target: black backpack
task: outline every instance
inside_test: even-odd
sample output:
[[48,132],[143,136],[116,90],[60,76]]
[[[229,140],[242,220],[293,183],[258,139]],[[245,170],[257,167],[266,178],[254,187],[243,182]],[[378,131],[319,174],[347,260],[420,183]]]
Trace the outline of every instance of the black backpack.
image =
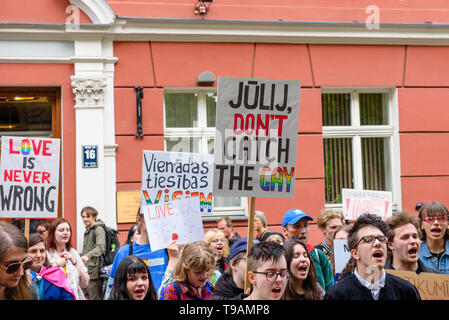
[[[104,255],[102,255],[101,259],[100,268],[104,266],[112,265],[116,254],[118,251],[120,247],[120,243],[118,239],[118,231],[109,227],[101,225],[105,231],[106,239],[106,250]],[[94,244],[96,244],[96,239],[95,230],[98,225],[93,227],[92,231],[92,235]]]

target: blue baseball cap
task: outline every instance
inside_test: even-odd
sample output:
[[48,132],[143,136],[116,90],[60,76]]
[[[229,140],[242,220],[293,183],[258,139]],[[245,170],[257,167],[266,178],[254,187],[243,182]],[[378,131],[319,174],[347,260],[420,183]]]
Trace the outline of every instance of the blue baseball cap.
[[307,220],[313,221],[313,218],[312,218],[306,214],[303,210],[297,209],[289,209],[285,214],[282,221],[282,226],[285,228],[287,224],[294,224],[300,220],[304,218],[309,219]]
[[[230,253],[228,257],[228,261],[232,260],[238,253],[247,251],[247,237],[243,237],[243,238],[238,239],[232,246],[230,249]],[[254,245],[260,242],[258,240],[253,238],[253,245]]]

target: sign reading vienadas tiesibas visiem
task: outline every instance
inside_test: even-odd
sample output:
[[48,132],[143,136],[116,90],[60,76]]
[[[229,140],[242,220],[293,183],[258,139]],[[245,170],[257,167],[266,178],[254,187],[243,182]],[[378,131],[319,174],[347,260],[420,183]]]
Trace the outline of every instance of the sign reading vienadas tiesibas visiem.
[[300,81],[245,78],[219,77],[217,94],[215,151],[213,192],[215,196],[236,196],[259,197],[292,198],[294,194],[300,94]]
[[60,140],[42,137],[16,137],[2,136],[1,142],[0,207],[0,217],[17,218],[56,218],[58,209],[59,172],[60,154]]

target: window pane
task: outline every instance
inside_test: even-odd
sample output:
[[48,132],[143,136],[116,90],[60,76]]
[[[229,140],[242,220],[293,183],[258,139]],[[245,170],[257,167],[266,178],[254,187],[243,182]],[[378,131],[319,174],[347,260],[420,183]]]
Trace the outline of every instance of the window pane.
[[387,158],[389,138],[361,138],[362,148],[363,183],[363,188],[366,190],[380,190],[387,191],[389,185],[386,174],[388,169],[386,159]]
[[323,126],[351,126],[351,116],[350,111],[351,95],[348,93],[337,94],[333,93],[323,93],[322,96],[322,114]]
[[216,105],[217,97],[216,93],[206,93],[206,98],[207,118],[207,127],[215,127],[216,115]]
[[325,199],[326,203],[342,203],[341,190],[343,188],[353,189],[352,147],[352,138],[325,138],[323,141],[324,148],[325,182]]
[[14,96],[2,97],[0,93],[0,131],[4,132],[15,131],[52,131],[52,105],[49,99],[45,96]]
[[197,93],[167,93],[167,91],[164,95],[165,102],[166,128],[192,127],[197,126]]
[[359,95],[360,107],[360,117],[361,125],[387,125],[389,121],[388,118],[388,94],[384,93],[362,93]]
[[166,151],[179,152],[195,153],[199,153],[199,146],[198,139],[186,137],[181,137],[175,138],[171,137],[173,138],[165,138],[166,144]]

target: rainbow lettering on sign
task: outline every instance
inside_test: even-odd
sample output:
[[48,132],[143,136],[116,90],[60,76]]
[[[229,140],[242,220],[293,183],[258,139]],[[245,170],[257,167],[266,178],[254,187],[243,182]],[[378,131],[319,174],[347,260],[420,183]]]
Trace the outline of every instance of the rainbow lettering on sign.
[[164,202],[183,199],[183,195],[185,198],[194,197],[200,197],[200,211],[210,213],[212,212],[212,193],[208,193],[207,198],[203,192],[194,192],[190,193],[190,191],[186,191],[178,190],[173,192],[171,196],[171,200],[169,198],[169,189],[159,190],[158,191],[155,198],[153,203],[146,189],[142,191],[146,204],[149,205],[158,204],[162,195],[163,191],[166,195],[164,197]]
[[30,154],[31,150],[31,144],[29,140],[27,139],[23,140],[22,139],[21,146],[21,152],[23,155],[27,155]]
[[[285,180],[286,188],[285,192],[290,192],[292,180],[294,176],[295,167],[292,167],[288,173],[288,168],[284,167],[277,167],[272,170],[270,167],[266,166],[262,168],[260,175],[260,186],[263,191],[274,191],[277,183],[278,185],[277,191],[282,192]],[[269,175],[269,181],[265,181],[266,175]]]

